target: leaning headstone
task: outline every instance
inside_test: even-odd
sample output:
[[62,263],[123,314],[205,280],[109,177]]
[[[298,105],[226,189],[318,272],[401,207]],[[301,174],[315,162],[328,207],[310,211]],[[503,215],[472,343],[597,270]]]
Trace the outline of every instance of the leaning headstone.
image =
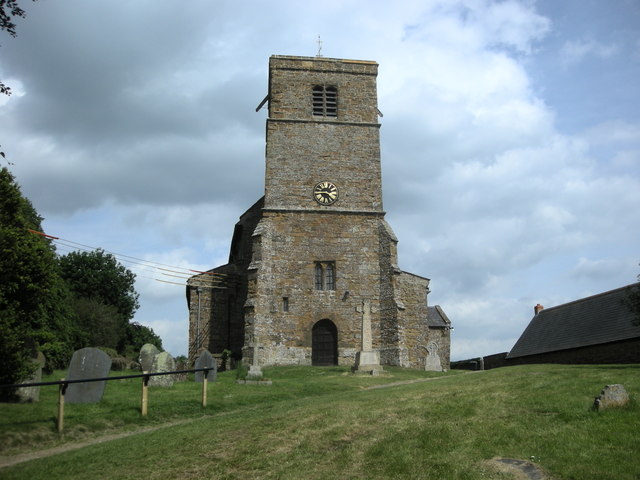
[[[171,355],[167,352],[161,352],[154,357],[153,363],[150,371],[153,373],[168,372],[175,371],[175,361]],[[150,377],[149,382],[149,386],[157,386],[168,387],[172,386],[174,382],[173,375],[159,375]]]
[[[42,352],[37,352],[37,357],[32,359],[32,362],[36,365],[36,369],[33,374],[21,383],[38,383],[42,381],[42,370],[45,364],[45,358]],[[16,393],[20,402],[35,402],[39,400],[40,387],[25,387],[16,389]]]
[[[212,382],[216,381],[217,373],[217,361],[211,354],[208,350],[203,350],[197,358],[195,362],[195,369],[204,368],[212,368],[212,370],[209,370],[207,377],[207,382]],[[201,383],[203,382],[204,376],[204,372],[200,371],[195,373],[195,381]]]
[[[111,363],[111,359],[108,354],[96,348],[90,348],[88,347],[75,351],[71,359],[66,379],[69,380],[77,380],[95,378],[106,378],[109,374]],[[106,383],[106,381],[95,381],[69,384],[67,388],[65,398],[67,403],[98,403],[102,398]]]
[[597,410],[602,410],[614,407],[620,407],[628,404],[629,400],[629,396],[623,385],[619,384],[606,385],[594,402],[594,408]]
[[139,357],[139,361],[142,371],[151,371],[154,359],[155,356],[161,352],[155,345],[151,344],[146,344],[141,347]]

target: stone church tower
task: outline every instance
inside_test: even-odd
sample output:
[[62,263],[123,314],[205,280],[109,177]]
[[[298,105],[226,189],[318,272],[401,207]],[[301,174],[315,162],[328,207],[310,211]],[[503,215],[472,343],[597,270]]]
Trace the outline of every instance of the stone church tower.
[[[450,322],[440,307],[427,307],[429,279],[401,271],[397,264],[396,237],[384,218],[376,80],[378,67],[376,62],[311,57],[271,56],[269,70],[268,115],[266,130],[265,195],[244,213],[235,227],[228,263],[188,280],[187,299],[190,312],[189,333],[189,355],[191,359],[202,346],[217,354],[226,349],[242,355],[244,363],[261,366],[277,364],[316,365],[353,365],[366,335],[381,364],[434,369],[449,369]],[[210,288],[212,278],[220,288]]]

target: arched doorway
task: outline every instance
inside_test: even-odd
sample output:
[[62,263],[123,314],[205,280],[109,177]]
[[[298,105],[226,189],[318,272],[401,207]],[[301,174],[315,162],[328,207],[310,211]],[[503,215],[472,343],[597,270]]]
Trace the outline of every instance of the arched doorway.
[[312,329],[312,366],[326,366],[337,365],[338,361],[337,336],[337,329],[334,323],[328,319],[324,319],[317,322]]

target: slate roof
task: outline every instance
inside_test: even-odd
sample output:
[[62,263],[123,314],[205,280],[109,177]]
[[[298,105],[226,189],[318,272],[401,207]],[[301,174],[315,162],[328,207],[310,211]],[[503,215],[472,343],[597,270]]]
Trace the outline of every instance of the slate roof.
[[506,358],[514,358],[606,343],[640,337],[640,326],[633,326],[634,314],[622,302],[629,287],[640,287],[640,283],[637,283],[558,306],[541,310],[531,321]]
[[446,315],[439,305],[432,307],[427,307],[427,326],[433,328],[451,328],[451,323]]

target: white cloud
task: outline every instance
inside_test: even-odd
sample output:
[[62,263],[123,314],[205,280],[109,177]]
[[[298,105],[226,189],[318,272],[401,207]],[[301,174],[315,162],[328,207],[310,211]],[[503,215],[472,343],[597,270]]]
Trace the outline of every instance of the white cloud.
[[[624,38],[594,36],[568,28],[552,9],[543,17],[539,8],[552,6],[527,1],[330,1],[323,6],[280,0],[246,7],[231,1],[193,1],[177,10],[171,4],[140,2],[115,10],[109,2],[69,2],[63,4],[27,3],[28,15],[17,38],[3,44],[2,73],[20,92],[0,105],[0,142],[15,164],[16,178],[45,220],[50,233],[90,245],[170,265],[191,265],[203,270],[226,262],[234,223],[263,193],[265,111],[253,111],[267,91],[269,54],[315,55],[317,34],[322,35],[324,56],[378,60],[384,194],[387,217],[400,240],[400,267],[432,279],[431,304],[441,304],[455,325],[453,353],[458,358],[508,350],[530,318],[532,306],[539,302],[550,306],[629,283],[637,272],[640,193],[640,127],[620,100],[620,88],[637,84],[633,69],[617,63],[638,45],[624,43]],[[154,327],[175,354],[186,353],[186,302],[182,286],[161,285],[153,279],[139,279],[142,306],[135,320]],[[555,56],[552,45],[565,45],[559,51],[567,63],[592,68],[594,59],[606,59],[614,87],[590,86],[591,75],[535,61]],[[554,99],[540,97],[553,86],[567,95],[583,81],[588,85],[588,112],[577,109],[587,99],[560,109]],[[576,137],[558,131],[557,122],[576,119],[588,127]],[[593,15],[594,32],[604,17]],[[623,98],[636,98],[625,89]]]
[[587,57],[591,56],[602,59],[608,58],[618,53],[620,48],[614,44],[605,44],[591,39],[587,40],[582,40],[576,40],[568,41],[562,46],[561,55],[564,63],[568,66],[579,63]]
[[627,146],[631,145],[636,146],[640,146],[640,123],[633,123],[621,120],[609,121],[592,126],[584,132],[583,136],[594,145],[602,145]]
[[[615,275],[621,271],[631,272],[635,261],[637,263],[637,258],[624,257],[606,258],[601,258],[593,260],[587,258],[581,257],[571,271],[571,275],[577,279],[593,279],[610,277]],[[631,276],[629,282],[632,283]]]
[[174,356],[187,355],[188,329],[188,321],[186,316],[180,319],[175,319],[157,318],[146,321],[144,325],[151,328],[155,334],[159,335],[163,344],[163,349]]

